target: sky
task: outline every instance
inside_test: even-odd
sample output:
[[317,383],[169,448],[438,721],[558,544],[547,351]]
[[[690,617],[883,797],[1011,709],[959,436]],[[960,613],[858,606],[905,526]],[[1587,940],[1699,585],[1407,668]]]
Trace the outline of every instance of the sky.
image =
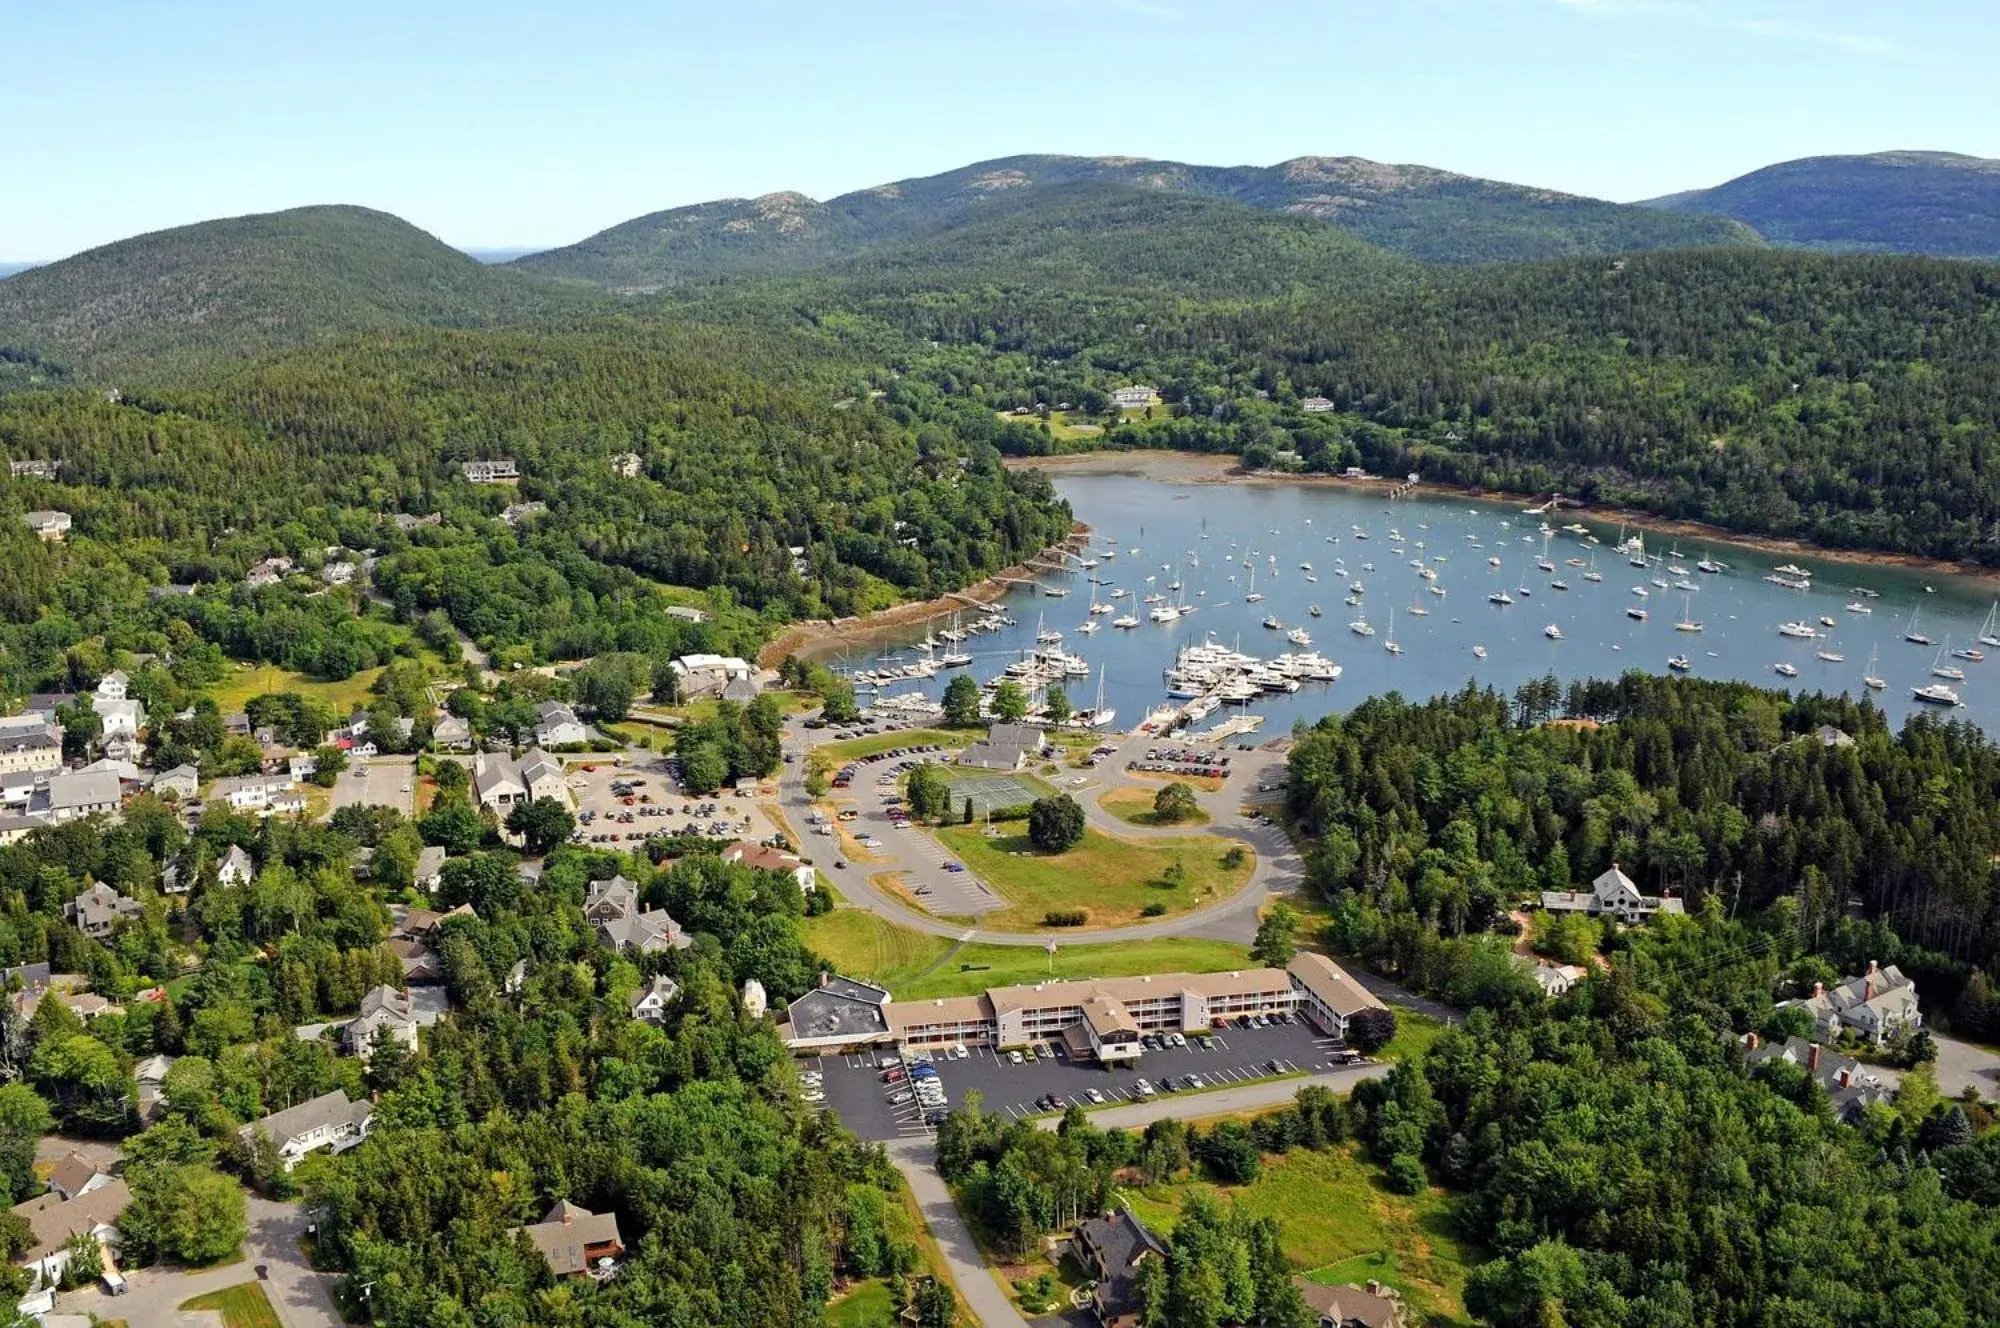
[[51,260],[128,235],[220,216],[339,201],[389,210],[461,247],[554,247],[651,210],[788,189],[820,197],[1022,151],[1133,155],[1215,164],[1267,164],[1300,155],[1360,155],[1627,201],[1717,183],[1762,165],[1804,155],[1923,147],[2000,158],[2000,4],[1990,0],[922,0],[603,3],[537,0],[343,0],[339,3],[96,0],[89,4],[8,4],[0,28],[0,260]]

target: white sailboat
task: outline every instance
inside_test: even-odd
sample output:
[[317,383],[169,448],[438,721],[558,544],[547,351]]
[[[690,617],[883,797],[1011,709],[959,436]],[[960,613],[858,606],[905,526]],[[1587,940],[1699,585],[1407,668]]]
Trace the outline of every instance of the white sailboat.
[[1877,675],[1877,650],[1871,647],[1871,654],[1863,678],[1864,685],[1870,689],[1880,691],[1886,687],[1886,681]]
[[1978,643],[1985,646],[2000,648],[2000,600],[1996,600],[1980,629],[1977,636]]
[[1703,623],[1697,620],[1692,619],[1691,610],[1691,593],[1684,596],[1684,610],[1681,620],[1675,623],[1675,630],[1684,632],[1697,633],[1703,631]]
[[1105,683],[1104,667],[1100,664],[1099,681],[1096,704],[1076,716],[1075,721],[1079,726],[1090,728],[1104,728],[1109,726],[1115,717],[1115,708],[1107,706],[1104,699]]
[[1266,597],[1255,589],[1256,579],[1256,569],[1253,562],[1250,568],[1249,590],[1245,597],[1245,602],[1252,603],[1259,603]]
[[1395,638],[1395,610],[1392,605],[1390,616],[1389,634],[1385,641],[1385,648],[1391,655],[1400,655],[1404,651]]

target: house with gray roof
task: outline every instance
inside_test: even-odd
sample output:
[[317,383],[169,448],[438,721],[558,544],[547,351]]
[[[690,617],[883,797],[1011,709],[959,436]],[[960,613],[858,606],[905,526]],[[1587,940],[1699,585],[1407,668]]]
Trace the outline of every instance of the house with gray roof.
[[447,857],[445,847],[437,845],[426,845],[420,851],[414,871],[414,883],[417,888],[434,893],[441,882],[441,873]]
[[374,1117],[371,1103],[350,1101],[343,1090],[337,1089],[241,1127],[239,1134],[248,1141],[256,1132],[265,1135],[278,1150],[283,1168],[289,1173],[307,1153],[325,1148],[337,1153],[362,1141]]
[[1315,1283],[1304,1277],[1295,1277],[1294,1281],[1310,1312],[1315,1315],[1315,1328],[1403,1328],[1407,1321],[1401,1296],[1396,1290],[1372,1279],[1364,1287],[1353,1284],[1330,1285]]
[[465,750],[473,746],[473,734],[470,722],[456,715],[441,711],[433,726],[432,741],[435,746],[449,750]]
[[577,1204],[562,1199],[549,1209],[540,1223],[513,1229],[526,1236],[545,1259],[556,1277],[608,1274],[625,1252],[615,1214],[595,1214]]
[[1766,1043],[1754,1032],[1742,1036],[1746,1064],[1752,1067],[1779,1062],[1801,1067],[1826,1093],[1838,1119],[1847,1124],[1858,1123],[1868,1106],[1889,1103],[1897,1086],[1884,1080],[1873,1068],[1803,1038],[1790,1037],[1781,1043]]
[[680,988],[674,980],[664,975],[656,975],[635,992],[630,1000],[629,1013],[633,1018],[657,1025],[664,1023],[667,1009],[678,996]]
[[1804,1008],[1813,1016],[1815,1036],[1831,1040],[1846,1032],[1878,1046],[1895,1037],[1916,1031],[1924,1024],[1914,983],[1894,965],[1884,968],[1872,959],[1865,974],[1848,978],[1831,988],[1816,983],[1812,996],[1780,1002],[1780,1008]]
[[1646,896],[1614,862],[1610,868],[1594,880],[1591,891],[1543,891],[1542,908],[1552,912],[1579,912],[1594,917],[1608,915],[1628,924],[1639,922],[1659,913],[1682,914],[1685,909],[1681,900],[1667,896]]
[[249,854],[238,845],[231,844],[218,866],[217,877],[219,883],[233,885],[248,885],[255,875],[255,864]]
[[92,939],[104,939],[120,924],[140,918],[143,914],[143,907],[100,881],[63,905],[63,917]]
[[1070,1249],[1082,1265],[1093,1272],[1096,1280],[1091,1292],[1091,1306],[1102,1328],[1137,1328],[1141,1308],[1137,1295],[1137,1271],[1148,1258],[1167,1259],[1167,1249],[1158,1237],[1129,1209],[1080,1221],[1073,1230]]
[[0,719],[0,772],[46,772],[60,769],[62,762],[63,729],[40,714],[28,713]]
[[155,776],[151,788],[155,794],[164,797],[170,796],[182,801],[190,800],[197,795],[200,779],[198,768],[191,764],[184,763]]
[[34,792],[27,809],[29,814],[40,816],[52,823],[60,824],[94,815],[116,815],[122,804],[122,785],[117,774],[110,770],[58,772]]
[[121,1178],[68,1199],[51,1191],[14,1206],[13,1213],[27,1223],[33,1238],[30,1246],[15,1262],[45,1286],[58,1283],[69,1260],[71,1241],[81,1236],[115,1248],[118,1236],[117,1222],[132,1200],[128,1183]]
[[556,801],[572,810],[574,805],[560,761],[539,748],[532,748],[518,760],[501,753],[481,753],[475,757],[473,781],[480,805],[491,808],[503,817],[517,803],[546,798]]
[[866,1044],[885,1037],[890,1029],[888,1010],[892,995],[884,988],[835,974],[821,973],[818,985],[790,1003],[779,1032],[793,1049],[835,1047]]
[[69,513],[57,510],[41,509],[25,513],[26,525],[43,541],[62,541],[72,528],[72,518]]
[[1045,748],[1045,738],[1041,729],[1026,724],[997,723],[991,726],[987,735],[970,746],[957,760],[959,765],[986,770],[1019,771],[1041,756]]
[[621,875],[591,883],[584,907],[584,917],[593,925],[601,942],[622,953],[656,953],[688,947],[692,942],[665,909],[644,909],[640,903],[636,884]]
[[410,995],[383,984],[372,989],[362,996],[357,1016],[342,1029],[342,1039],[349,1053],[367,1061],[371,1059],[380,1040],[386,1037],[414,1051],[418,1040],[418,1025]]
[[538,746],[549,747],[584,743],[590,740],[590,731],[578,718],[572,708],[559,702],[549,701],[539,705],[536,738]]

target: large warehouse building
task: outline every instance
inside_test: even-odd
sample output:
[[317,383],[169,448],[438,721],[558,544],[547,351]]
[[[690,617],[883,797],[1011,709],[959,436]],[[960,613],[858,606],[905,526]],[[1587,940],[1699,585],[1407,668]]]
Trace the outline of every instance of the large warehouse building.
[[1076,1055],[1112,1062],[1138,1058],[1144,1035],[1162,1032],[1200,1032],[1238,1016],[1297,1012],[1330,1036],[1345,1037],[1348,1018],[1380,1003],[1334,962],[1318,954],[1299,954],[1286,969],[1265,968],[1206,974],[1182,973],[998,987],[978,995],[896,1003],[885,989],[846,978],[830,977],[790,1005],[781,1032],[793,1050],[805,1052],[883,1046],[918,1049],[960,1045],[1008,1048],[1061,1040]]

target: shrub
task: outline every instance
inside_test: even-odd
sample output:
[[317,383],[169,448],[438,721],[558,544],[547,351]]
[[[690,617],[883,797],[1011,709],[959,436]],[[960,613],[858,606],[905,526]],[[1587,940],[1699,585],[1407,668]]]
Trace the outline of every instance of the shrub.
[[1087,920],[1087,913],[1083,908],[1045,911],[1043,922],[1045,926],[1068,927],[1082,926]]

